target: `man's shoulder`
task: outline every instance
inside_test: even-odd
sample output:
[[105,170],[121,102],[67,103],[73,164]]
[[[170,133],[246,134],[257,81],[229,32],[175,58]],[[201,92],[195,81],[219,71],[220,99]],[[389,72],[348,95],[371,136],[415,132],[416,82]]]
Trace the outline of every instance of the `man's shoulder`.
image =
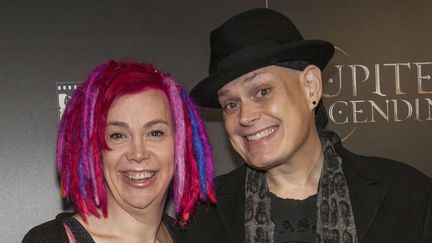
[[372,156],[360,155],[352,152],[341,146],[335,146],[336,150],[341,157],[342,157],[344,170],[349,168],[350,169],[355,170],[355,172],[366,177],[375,177],[381,179],[395,181],[400,181],[408,179],[410,183],[423,184],[431,186],[432,179],[421,172],[417,169],[412,166],[402,162],[386,158]]
[[245,175],[246,175],[246,171],[247,165],[243,165],[225,174],[221,175],[216,178],[217,187],[219,188],[223,188],[227,187],[229,188],[233,186],[234,185],[238,185],[244,183]]
[[62,213],[58,215],[57,215],[55,219],[48,221],[34,227],[24,236],[23,243],[38,242],[62,242],[61,231],[61,224],[62,226],[61,220],[64,218],[69,217],[73,215],[73,213]]

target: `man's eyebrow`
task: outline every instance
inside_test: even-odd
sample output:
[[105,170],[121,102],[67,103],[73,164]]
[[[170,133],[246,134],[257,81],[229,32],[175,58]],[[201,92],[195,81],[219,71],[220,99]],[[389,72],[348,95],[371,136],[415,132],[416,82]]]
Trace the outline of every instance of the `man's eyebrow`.
[[243,84],[244,83],[249,82],[253,80],[258,76],[264,73],[261,72],[255,72],[250,75],[246,77],[245,78],[241,83]]
[[221,90],[223,91],[219,91],[218,90],[217,95],[218,98],[222,96],[226,95],[227,91],[225,91]]
[[[249,82],[253,80],[258,76],[263,74],[263,72],[254,72],[244,78],[241,82],[241,84]],[[217,94],[218,98],[227,94],[228,92],[225,90],[220,90],[222,91],[218,91]]]

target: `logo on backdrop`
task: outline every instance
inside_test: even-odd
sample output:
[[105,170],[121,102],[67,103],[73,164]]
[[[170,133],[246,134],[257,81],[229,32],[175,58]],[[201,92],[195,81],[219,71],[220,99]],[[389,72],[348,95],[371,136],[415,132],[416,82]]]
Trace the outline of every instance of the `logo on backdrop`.
[[353,64],[350,55],[340,48],[336,48],[334,62],[347,64],[335,64],[327,68],[323,75],[324,97],[330,122],[338,126],[349,125],[351,128],[350,134],[355,131],[357,125],[367,123],[388,123],[392,122],[397,123],[413,121],[420,122],[432,122],[432,82],[431,78],[432,70],[432,62],[422,60],[418,61],[378,63],[370,64]]
[[63,83],[56,83],[57,89],[58,110],[59,112],[59,119],[61,118],[66,107],[73,94],[73,93],[77,88],[79,84],[80,83],[72,82],[67,82]]

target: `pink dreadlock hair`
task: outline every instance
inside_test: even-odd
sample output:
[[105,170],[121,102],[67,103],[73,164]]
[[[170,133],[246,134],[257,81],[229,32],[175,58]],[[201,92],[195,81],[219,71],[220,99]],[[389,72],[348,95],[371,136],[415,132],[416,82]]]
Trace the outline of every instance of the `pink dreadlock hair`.
[[67,106],[60,123],[58,134],[56,163],[61,179],[61,186],[62,196],[72,202],[83,219],[92,214],[100,218],[100,209],[105,218],[108,214],[102,169],[101,151],[109,149],[104,136],[108,110],[114,101],[124,95],[137,93],[150,89],[157,89],[163,91],[169,101],[175,125],[175,172],[171,187],[174,200],[174,206],[176,214],[182,224],[186,224],[198,200],[216,202],[211,147],[202,121],[198,114],[196,107],[187,94],[170,76],[156,69],[150,64],[144,64],[131,61],[109,61],[94,69],[85,81],[75,92]]

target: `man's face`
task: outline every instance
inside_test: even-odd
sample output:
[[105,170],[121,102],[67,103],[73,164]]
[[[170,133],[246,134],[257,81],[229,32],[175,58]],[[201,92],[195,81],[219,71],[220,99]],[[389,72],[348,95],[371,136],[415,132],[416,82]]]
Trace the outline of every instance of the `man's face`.
[[[309,138],[311,129],[315,127],[314,118],[314,109],[313,100],[318,100],[311,84],[306,81],[306,73],[309,66],[303,72],[276,66],[268,66],[248,73],[228,83],[218,91],[218,99],[223,111],[225,127],[233,147],[244,159],[247,163],[256,168],[263,169],[270,169],[296,158]],[[317,68],[312,66],[315,73]],[[319,88],[319,97],[321,89]]]

